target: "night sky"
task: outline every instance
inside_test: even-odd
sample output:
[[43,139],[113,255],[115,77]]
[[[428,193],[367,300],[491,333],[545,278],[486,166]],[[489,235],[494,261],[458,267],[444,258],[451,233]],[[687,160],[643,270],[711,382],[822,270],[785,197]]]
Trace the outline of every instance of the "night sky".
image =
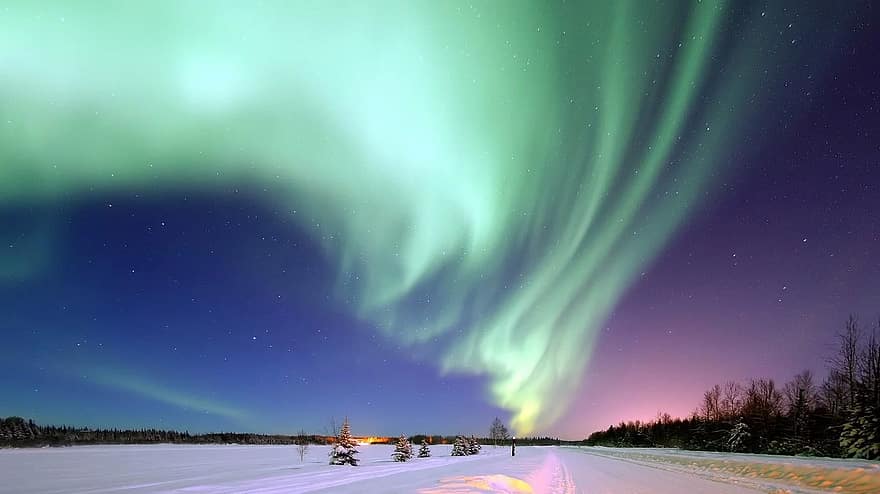
[[194,431],[325,432],[330,418],[350,417],[354,434],[485,433],[495,415],[510,421],[516,432],[578,438],[622,420],[690,414],[706,388],[729,379],[771,377],[782,383],[805,368],[822,375],[836,335],[851,312],[871,324],[880,314],[880,82],[878,11],[870,2],[632,1],[614,2],[367,2],[100,2],[13,2],[0,8],[0,414],[20,415],[45,423],[117,427],[161,427]]

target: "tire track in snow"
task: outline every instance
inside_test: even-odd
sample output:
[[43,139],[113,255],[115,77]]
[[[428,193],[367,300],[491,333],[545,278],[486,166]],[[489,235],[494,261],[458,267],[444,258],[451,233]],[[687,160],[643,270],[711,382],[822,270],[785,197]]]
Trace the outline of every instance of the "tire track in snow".
[[550,452],[540,468],[528,476],[529,482],[533,487],[535,494],[576,494],[577,490],[575,483],[572,476],[564,462],[554,453]]

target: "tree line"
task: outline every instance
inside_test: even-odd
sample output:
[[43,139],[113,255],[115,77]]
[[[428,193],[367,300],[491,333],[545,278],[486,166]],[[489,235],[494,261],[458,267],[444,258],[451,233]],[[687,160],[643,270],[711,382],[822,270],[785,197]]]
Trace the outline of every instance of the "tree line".
[[663,414],[648,422],[631,421],[591,434],[586,444],[622,447],[674,447],[699,450],[880,459],[880,335],[880,320],[875,327],[864,329],[854,316],[850,316],[838,336],[836,352],[827,361],[828,374],[820,383],[808,369],[780,387],[771,379],[757,378],[744,383],[731,381],[711,388],[705,392],[701,403],[690,417],[682,419]]
[[58,446],[96,444],[150,444],[161,443],[184,444],[226,444],[285,445],[300,444],[304,440],[311,444],[325,444],[328,439],[320,435],[285,435],[242,433],[216,433],[194,434],[172,430],[163,430],[150,428],[136,429],[98,429],[64,426],[38,425],[32,420],[26,420],[20,417],[0,418],[0,446],[30,447],[39,446]]
[[[5,418],[0,417],[0,447],[29,447],[85,445],[134,444],[238,444],[261,445],[295,445],[299,446],[331,444],[335,442],[338,430],[331,435],[309,434],[302,431],[292,435],[225,432],[196,434],[185,431],[168,430],[151,428],[131,429],[102,429],[66,426],[40,425],[31,420],[14,416]],[[499,421],[490,428],[490,437],[475,437],[477,442],[484,445],[497,445],[509,443],[509,432]],[[407,438],[414,444],[454,444],[459,436],[428,435],[418,434]],[[545,445],[578,444],[571,441],[563,441],[558,438],[548,437],[517,438],[517,445]]]

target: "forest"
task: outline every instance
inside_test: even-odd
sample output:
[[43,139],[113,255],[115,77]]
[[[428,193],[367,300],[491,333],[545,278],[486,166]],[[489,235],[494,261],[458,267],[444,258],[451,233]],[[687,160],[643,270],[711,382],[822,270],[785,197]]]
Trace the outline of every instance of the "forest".
[[328,440],[323,435],[279,435],[244,433],[216,433],[194,434],[170,430],[162,430],[149,428],[135,429],[98,429],[66,426],[38,425],[32,420],[26,420],[20,417],[0,418],[0,446],[28,447],[41,446],[58,446],[96,444],[150,444],[157,443],[180,444],[242,444],[265,445],[298,444],[303,441],[312,444],[323,444]]
[[634,421],[621,423],[590,435],[586,444],[621,447],[674,447],[697,450],[880,459],[880,321],[873,327],[863,329],[856,317],[850,316],[838,336],[836,349],[827,361],[827,374],[820,383],[810,370],[804,371],[780,387],[772,379],[756,378],[744,383],[732,381],[716,385],[704,393],[702,401],[689,418],[674,418],[667,414],[659,414],[655,420],[647,422]]

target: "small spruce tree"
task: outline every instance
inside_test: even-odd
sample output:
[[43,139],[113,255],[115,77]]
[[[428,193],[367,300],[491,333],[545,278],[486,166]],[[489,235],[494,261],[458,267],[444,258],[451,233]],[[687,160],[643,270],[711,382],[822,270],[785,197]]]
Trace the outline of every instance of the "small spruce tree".
[[455,441],[451,452],[451,456],[467,456],[467,444],[465,438],[462,436],[457,436]]
[[840,436],[839,443],[843,456],[848,457],[875,460],[880,459],[880,413],[876,412],[874,408],[866,403],[865,397],[860,394],[855,400],[855,404],[849,412],[849,418],[844,424]]
[[431,453],[426,440],[423,439],[420,448],[418,452],[418,456],[419,458],[423,458],[430,457]]
[[397,462],[404,462],[409,460],[412,456],[412,447],[409,441],[405,435],[401,435],[398,439],[396,444],[395,449],[392,455],[392,459]]
[[481,447],[478,440],[472,435],[467,441],[466,454],[469,455],[476,455],[480,453]]
[[356,466],[358,461],[356,457],[358,453],[355,442],[352,437],[347,416],[338,434],[334,445],[330,453],[330,465],[348,465]]
[[727,440],[727,445],[730,451],[735,452],[743,452],[747,450],[747,446],[751,436],[748,425],[740,420],[730,431]]

